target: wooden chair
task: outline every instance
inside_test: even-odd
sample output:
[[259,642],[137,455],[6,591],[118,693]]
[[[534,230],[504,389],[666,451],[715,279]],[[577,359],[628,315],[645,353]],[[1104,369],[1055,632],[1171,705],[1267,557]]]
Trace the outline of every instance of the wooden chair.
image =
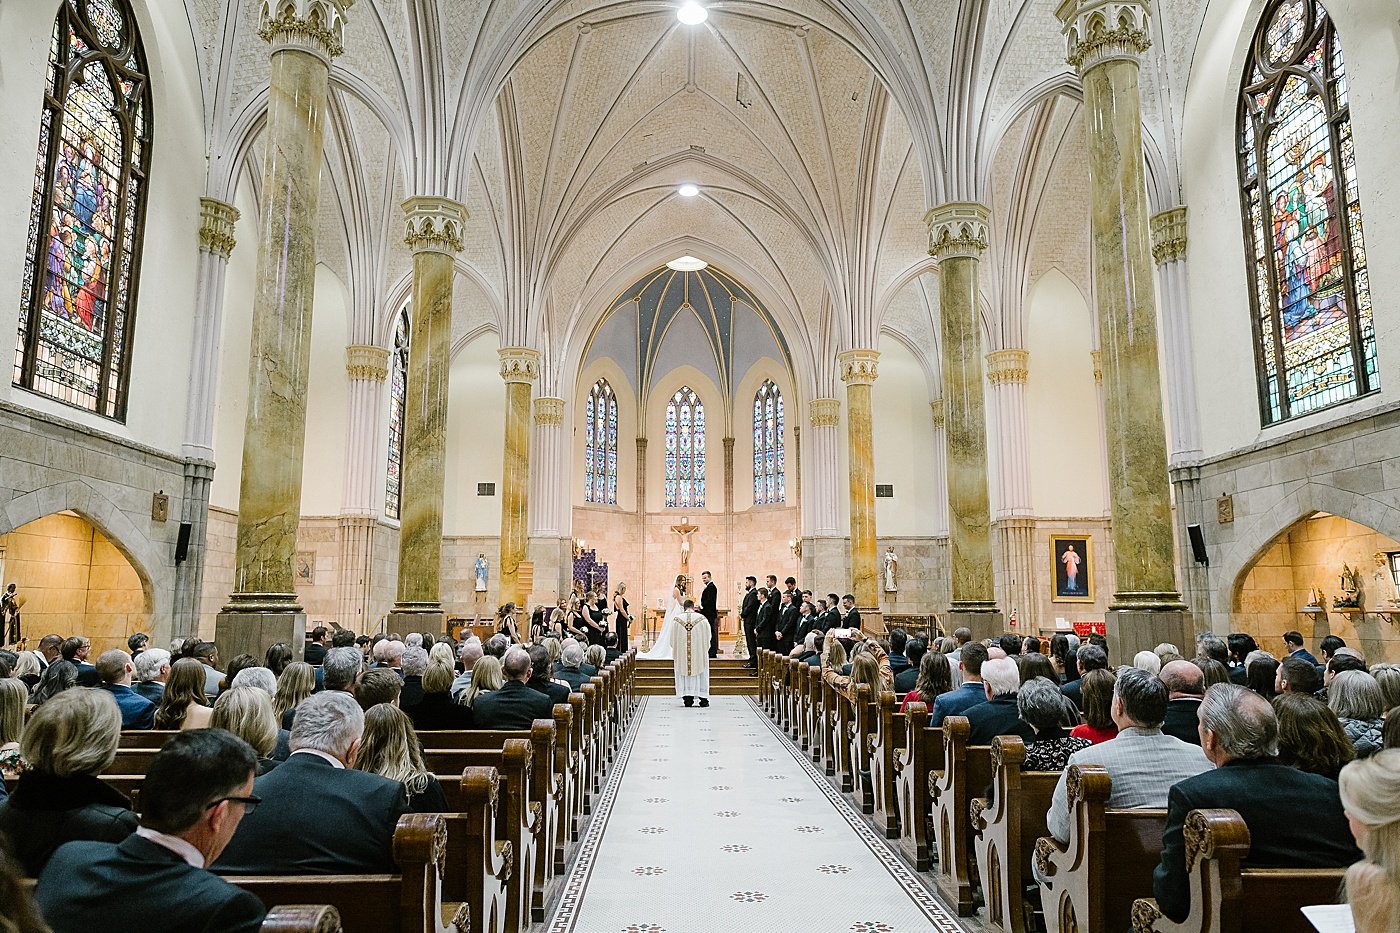
[[970,803],[974,794],[979,795],[991,781],[991,746],[970,746],[966,743],[971,726],[965,717],[948,716],[943,726],[945,736],[943,769],[930,787],[932,812],[937,848],[938,866],[935,878],[938,888],[948,903],[955,906],[959,916],[965,917],[973,915],[972,881],[975,864],[972,857]]
[[906,733],[904,713],[898,713],[896,695],[890,691],[881,691],[876,704],[878,712],[870,756],[870,766],[874,819],[876,826],[883,831],[887,839],[896,839],[900,836],[899,807],[896,789],[898,774],[897,768],[903,749]]
[[1047,835],[1037,840],[1035,853],[1047,933],[1116,933],[1129,928],[1134,900],[1152,895],[1152,873],[1160,858],[1161,837],[1166,818],[1166,809],[1108,809],[1105,805],[1111,794],[1112,782],[1107,770],[1098,765],[1071,765],[1066,777],[1070,824],[1069,841],[1063,846]]
[[944,756],[944,733],[942,727],[930,727],[928,704],[917,702],[909,705],[905,713],[905,739],[903,755],[897,761],[897,779],[900,813],[900,849],[919,871],[929,871],[933,850],[929,832],[929,820],[931,816],[931,789],[941,772]]
[[1190,882],[1191,912],[1185,921],[1177,924],[1163,916],[1153,899],[1138,899],[1133,906],[1132,919],[1134,933],[1312,933],[1313,927],[1299,909],[1306,905],[1335,903],[1346,869],[1259,869],[1240,866],[1247,859],[1251,841],[1248,828],[1236,810],[1206,809],[1188,813],[1183,829]]
[[1009,933],[1028,933],[1023,894],[1026,885],[1035,883],[1032,868],[1036,839],[1047,834],[1046,815],[1061,772],[1022,772],[1026,749],[1020,736],[998,736],[991,747],[993,797],[973,799],[971,806],[976,861],[989,923]]

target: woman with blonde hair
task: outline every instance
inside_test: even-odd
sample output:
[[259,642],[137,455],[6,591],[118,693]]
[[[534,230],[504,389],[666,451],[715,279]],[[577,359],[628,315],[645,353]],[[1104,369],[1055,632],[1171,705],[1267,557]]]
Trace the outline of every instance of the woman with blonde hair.
[[606,666],[607,662],[606,657],[606,650],[603,645],[597,644],[593,644],[588,647],[585,653],[585,662],[601,672]]
[[1353,834],[1365,858],[1349,867],[1346,873],[1346,894],[1351,906],[1356,933],[1391,933],[1400,928],[1400,749],[1384,749],[1367,758],[1351,762],[1342,769],[1339,779],[1340,796]]
[[250,686],[236,685],[219,695],[214,705],[210,719],[210,727],[225,729],[249,744],[257,754],[257,775],[261,776],[279,764],[271,756],[277,744],[278,726],[272,702],[264,690]]
[[183,731],[208,727],[212,714],[204,690],[206,677],[204,665],[194,658],[182,658],[172,665],[162,700],[155,714],[153,726],[157,729],[170,729]]
[[389,704],[378,704],[366,711],[363,736],[356,760],[357,770],[377,774],[404,784],[410,809],[419,813],[439,813],[447,811],[447,803],[439,781],[427,768],[422,755],[420,742],[410,719],[401,709]]
[[20,653],[12,673],[12,677],[22,682],[28,690],[32,690],[39,681],[42,672],[39,666],[39,661],[33,651],[25,651]]
[[315,684],[315,670],[308,662],[289,662],[278,679],[276,692],[272,699],[273,712],[280,727],[289,729],[296,707],[314,692]]
[[454,668],[456,660],[454,656],[452,646],[445,641],[436,641],[429,651],[429,661],[444,664],[449,668]]
[[24,770],[25,764],[19,751],[25,720],[25,709],[28,702],[28,688],[15,677],[0,679],[0,776],[12,777]]
[[457,702],[464,707],[472,707],[478,695],[500,689],[503,684],[503,677],[500,660],[492,655],[486,655],[477,661],[473,667],[471,683],[459,693]]
[[617,638],[617,649],[621,652],[626,652],[628,648],[629,625],[632,620],[629,603],[625,596],[628,585],[624,582],[619,582],[613,595],[612,606],[615,616],[615,631]]

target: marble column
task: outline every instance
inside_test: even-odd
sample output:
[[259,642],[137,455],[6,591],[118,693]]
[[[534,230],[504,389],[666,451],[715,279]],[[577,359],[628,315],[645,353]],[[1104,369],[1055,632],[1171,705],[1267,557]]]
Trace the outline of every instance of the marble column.
[[565,510],[570,503],[572,462],[567,456],[564,422],[566,403],[561,397],[541,396],[534,399],[533,416],[534,430],[529,519],[529,542],[526,553],[535,566],[536,591],[543,603],[567,591],[572,567],[570,542],[564,531],[569,527]]
[[401,206],[406,216],[405,242],[413,254],[412,322],[405,402],[397,598],[389,620],[391,630],[446,631],[441,600],[442,533],[449,373],[451,364],[452,297],[455,255],[461,250],[466,207],[446,198],[420,196],[406,199]]
[[874,495],[873,407],[872,403],[873,385],[878,375],[879,351],[871,349],[851,349],[838,354],[841,378],[847,389],[847,419],[849,450],[849,472],[850,544],[852,591],[863,618],[868,615],[879,617],[879,561],[877,549]]
[[230,204],[208,197],[201,199],[201,217],[191,373],[183,453],[185,459],[180,521],[190,527],[186,556],[176,564],[173,627],[175,633],[193,633],[199,626],[207,528],[209,492],[214,468],[212,439],[218,372],[218,356],[228,260],[236,244],[234,233],[239,212]]
[[1158,365],[1156,301],[1149,236],[1139,88],[1139,56],[1150,47],[1150,10],[1145,0],[1064,0],[1056,10],[1068,41],[1068,62],[1078,69],[1083,87],[1090,188],[1090,212],[1103,375],[1117,592],[1110,603],[1110,644],[1119,661],[1140,648],[1183,638],[1191,631],[1176,584],[1161,383]]
[[265,155],[251,342],[249,403],[244,439],[235,566],[235,592],[219,618],[215,636],[224,657],[248,652],[260,658],[271,643],[286,640],[300,654],[306,620],[294,590],[293,564],[300,513],[320,186],[329,73],[333,58],[343,53],[345,11],[354,0],[286,0],[261,6],[259,36],[271,46],[269,101],[264,137]]
[[502,477],[502,511],[500,543],[501,552],[500,569],[501,602],[515,602],[519,607],[528,594],[520,591],[520,565],[526,560],[527,550],[531,404],[533,384],[538,379],[541,356],[537,350],[525,347],[504,347],[499,350],[501,376],[506,384],[505,438]]
[[338,622],[364,633],[380,615],[384,606],[375,604],[373,586],[379,516],[384,508],[385,494],[380,472],[386,453],[381,432],[384,422],[384,388],[388,373],[390,351],[375,345],[351,345],[346,347],[347,407],[347,454],[343,498],[338,524],[340,552],[339,567]]
[[987,440],[980,325],[978,275],[980,259],[988,244],[988,208],[976,203],[952,202],[929,211],[925,218],[929,229],[929,253],[939,264],[942,365],[949,523],[950,602],[949,627],[969,627],[977,639],[1000,633],[1002,622],[995,600],[995,580],[992,556],[988,481]]
[[1025,388],[1028,378],[1029,352],[1023,349],[1009,348],[987,353],[986,360],[992,407],[996,412],[998,453],[997,474],[998,503],[994,533],[999,566],[996,572],[1001,600],[1019,627],[1034,631],[1039,623],[1035,588],[1034,521],[1032,513]]

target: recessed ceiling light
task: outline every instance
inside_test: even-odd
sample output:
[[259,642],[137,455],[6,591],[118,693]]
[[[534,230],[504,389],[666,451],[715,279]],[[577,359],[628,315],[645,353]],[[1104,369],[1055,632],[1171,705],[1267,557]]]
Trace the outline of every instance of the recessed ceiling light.
[[708,18],[708,12],[705,7],[695,0],[685,0],[677,11],[677,17],[680,22],[687,25],[697,25],[702,23]]
[[692,183],[686,183],[679,186],[677,190],[678,194],[684,197],[696,197],[699,193],[699,187]]
[[688,255],[686,255],[666,263],[667,267],[675,271],[688,272],[694,272],[702,270],[708,266],[707,262]]

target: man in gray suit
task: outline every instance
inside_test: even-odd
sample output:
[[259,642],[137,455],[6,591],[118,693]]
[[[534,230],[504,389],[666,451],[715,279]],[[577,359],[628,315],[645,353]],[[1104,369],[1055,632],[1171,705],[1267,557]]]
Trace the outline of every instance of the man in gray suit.
[[[1199,747],[1163,733],[1161,727],[1167,710],[1168,689],[1162,681],[1148,672],[1137,668],[1120,669],[1115,683],[1111,714],[1120,731],[1114,739],[1074,752],[1067,764],[1097,764],[1107,769],[1112,779],[1112,791],[1106,806],[1113,809],[1162,808],[1167,805],[1168,792],[1173,784],[1211,769],[1212,765]],[[1047,816],[1047,827],[1051,835],[1062,844],[1068,842],[1071,820],[1067,798],[1067,767],[1055,789]]]

